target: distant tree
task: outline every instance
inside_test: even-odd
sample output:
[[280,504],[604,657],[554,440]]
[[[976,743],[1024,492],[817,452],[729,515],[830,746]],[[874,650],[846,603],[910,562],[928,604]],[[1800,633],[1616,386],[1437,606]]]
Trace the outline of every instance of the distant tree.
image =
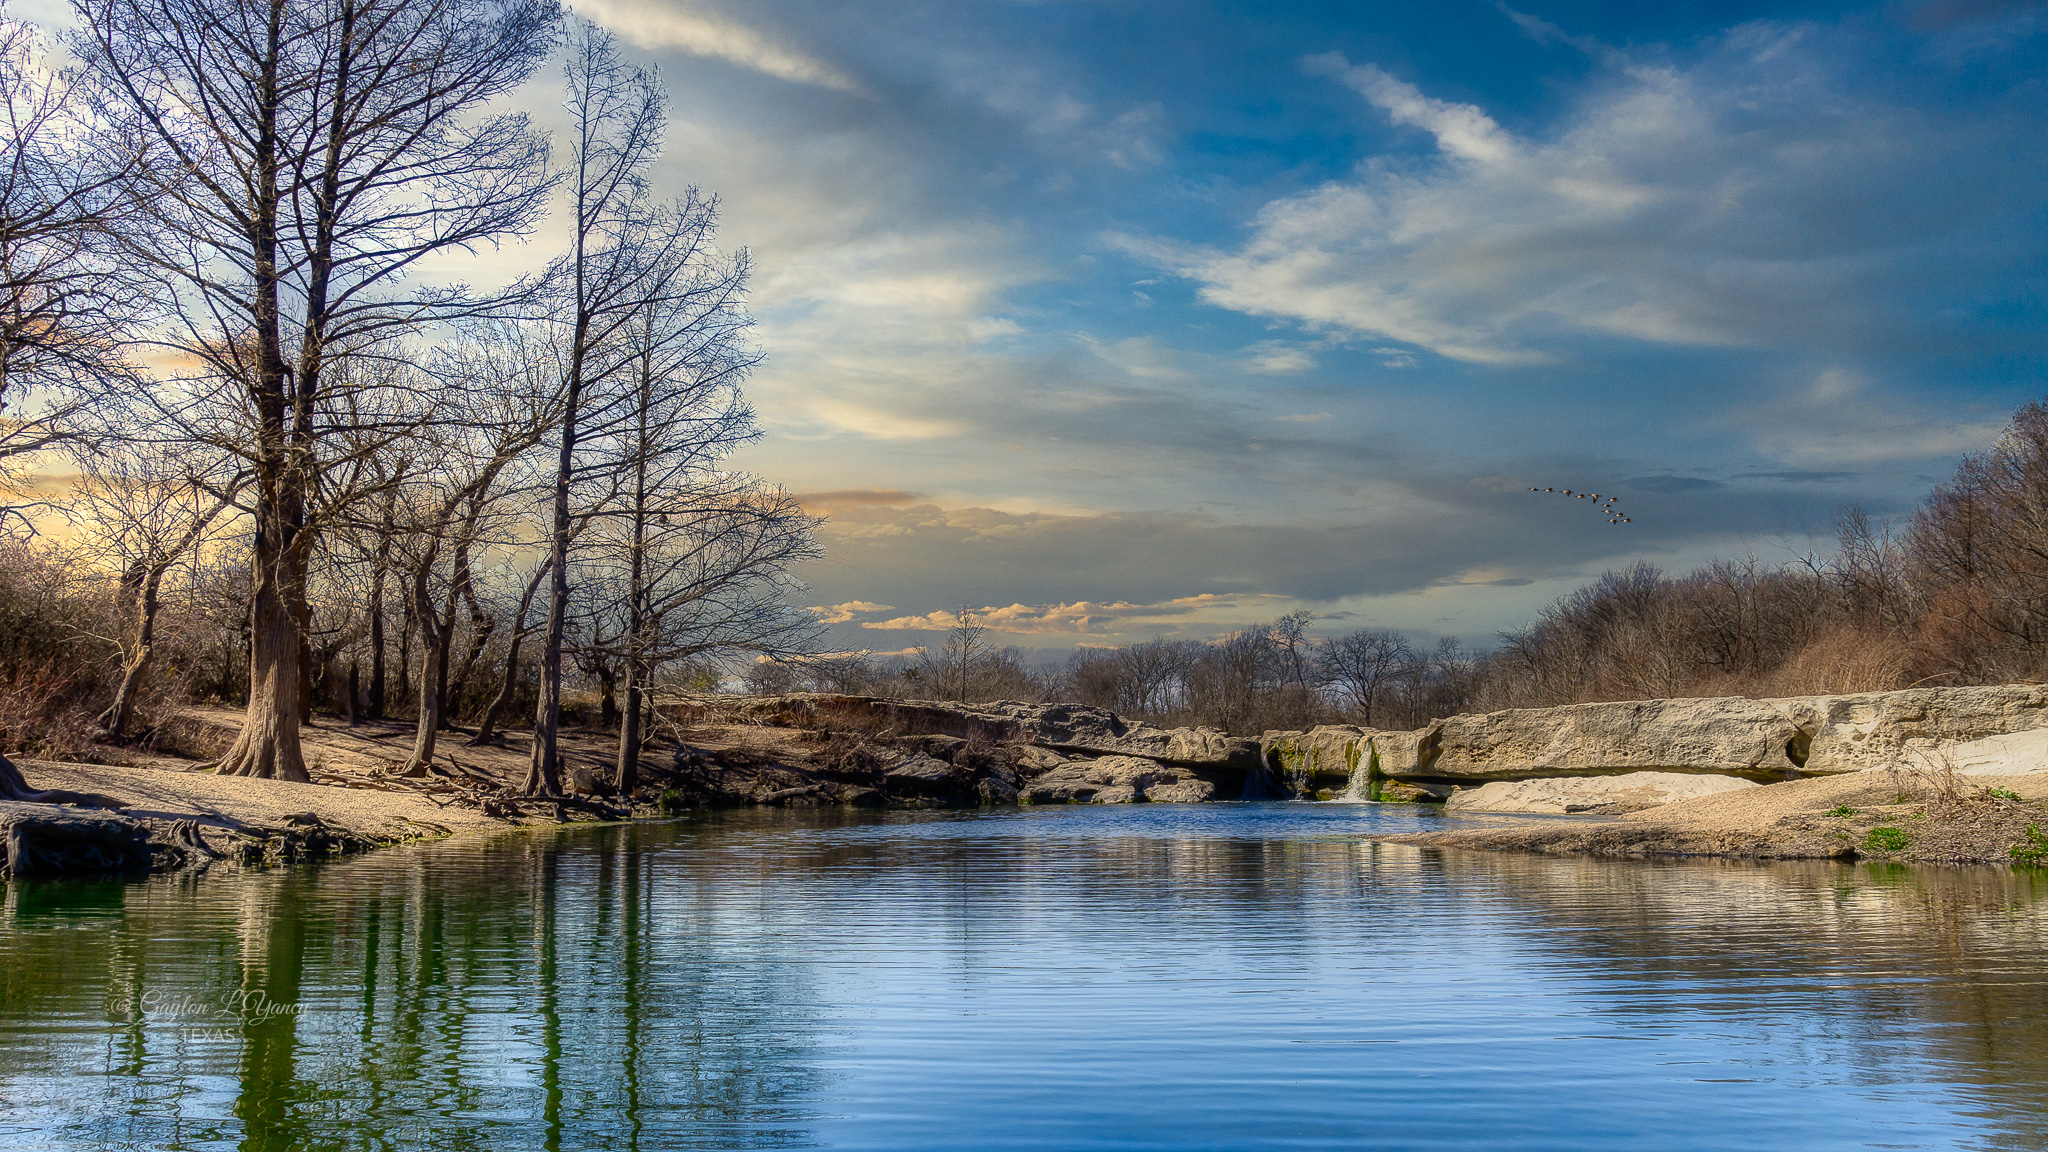
[[977,614],[963,605],[955,615],[955,623],[938,649],[922,646],[918,652],[921,684],[937,694],[937,698],[966,701],[977,668],[991,653],[992,645],[987,637],[988,630]]
[[1387,630],[1362,630],[1326,641],[1321,650],[1322,668],[1330,682],[1344,692],[1365,726],[1373,726],[1376,708],[1393,687],[1416,671],[1418,659],[1412,647],[1399,633]]

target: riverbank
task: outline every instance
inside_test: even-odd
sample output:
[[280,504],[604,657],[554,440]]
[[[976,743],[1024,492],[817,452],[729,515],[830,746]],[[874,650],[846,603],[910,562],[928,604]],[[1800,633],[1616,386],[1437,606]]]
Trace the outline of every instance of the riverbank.
[[1376,841],[1425,847],[1616,858],[1859,859],[1920,863],[1977,864],[2048,863],[2048,774],[1961,777],[1877,770],[1793,781],[1703,796],[1615,817],[1549,818],[1516,825],[1379,836]]

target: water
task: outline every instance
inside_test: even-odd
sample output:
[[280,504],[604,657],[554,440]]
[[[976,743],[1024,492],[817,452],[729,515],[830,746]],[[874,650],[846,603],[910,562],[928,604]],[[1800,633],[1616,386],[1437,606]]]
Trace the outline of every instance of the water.
[[0,926],[0,1149],[1219,1149],[1639,1149],[2040,1148],[2048,1145],[2048,884],[2038,874],[1835,865],[1608,862],[1425,852],[1361,842],[1360,832],[1442,819],[1395,807],[1269,803],[925,813],[743,811],[682,823],[509,832],[296,869],[123,883],[8,886]]

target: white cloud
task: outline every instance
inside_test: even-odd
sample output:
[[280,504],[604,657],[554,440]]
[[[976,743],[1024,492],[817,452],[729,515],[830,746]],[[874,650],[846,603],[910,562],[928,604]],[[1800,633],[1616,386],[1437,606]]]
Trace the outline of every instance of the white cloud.
[[[1206,612],[1231,611],[1270,597],[1203,594],[1148,604],[1083,601],[1034,605],[1018,603],[968,610],[967,615],[992,632],[1016,635],[1115,635],[1156,624],[1187,625]],[[862,629],[948,632],[963,622],[960,613],[938,609],[929,613],[861,623]]]
[[1829,51],[1778,27],[1739,28],[1689,66],[1641,67],[1612,56],[1577,105],[1549,133],[1518,137],[1477,106],[1438,99],[1370,64],[1354,65],[1337,53],[1309,58],[1303,66],[1358,91],[1385,120],[1429,132],[1434,150],[1415,160],[1369,157],[1352,176],[1265,203],[1236,247],[1183,244],[1151,237],[1110,236],[1110,244],[1198,283],[1202,301],[1244,313],[1293,321],[1345,339],[1392,340],[1409,349],[1377,349],[1394,368],[1418,350],[1480,364],[1529,364],[1561,359],[1566,339],[1597,336],[1692,347],[1803,347],[1834,351],[1901,334],[1900,317],[1927,316],[1899,302],[1933,284],[1964,282],[1963,263],[1934,248],[2007,210],[1999,187],[2017,178],[1993,163],[1995,123],[1943,124],[1913,110],[1877,104],[1831,79]]
[[857,80],[829,64],[792,47],[774,42],[759,31],[724,16],[706,12],[684,0],[579,0],[577,12],[607,26],[638,46],[649,50],[675,49],[701,56],[718,58],[787,81],[852,93],[863,92]]
[[1317,367],[1316,359],[1303,349],[1276,341],[1263,341],[1245,349],[1240,364],[1247,371],[1264,375],[1295,375],[1312,370]]
[[823,606],[813,606],[806,609],[818,616],[821,623],[834,624],[850,622],[860,615],[894,610],[895,606],[865,601],[856,600],[835,605]]

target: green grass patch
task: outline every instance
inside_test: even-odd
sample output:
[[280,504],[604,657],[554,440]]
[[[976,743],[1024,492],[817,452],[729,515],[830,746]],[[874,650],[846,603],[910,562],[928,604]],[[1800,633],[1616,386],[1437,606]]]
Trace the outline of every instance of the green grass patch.
[[1901,828],[1890,826],[1881,826],[1870,829],[1865,838],[1864,845],[1867,850],[1875,852],[1894,852],[1902,850],[1909,845],[1911,838],[1907,831]]
[[1856,813],[1856,809],[1847,805],[1841,805],[1827,811],[1825,815],[1831,817],[1847,817],[1852,816]]
[[1986,790],[1984,794],[1985,798],[2017,802],[2021,800],[2019,794],[2009,789],[1992,787]]
[[2048,862],[2048,835],[2044,835],[2037,826],[2031,825],[2026,830],[2027,842],[2014,846],[2009,853],[2016,864],[2039,866]]

